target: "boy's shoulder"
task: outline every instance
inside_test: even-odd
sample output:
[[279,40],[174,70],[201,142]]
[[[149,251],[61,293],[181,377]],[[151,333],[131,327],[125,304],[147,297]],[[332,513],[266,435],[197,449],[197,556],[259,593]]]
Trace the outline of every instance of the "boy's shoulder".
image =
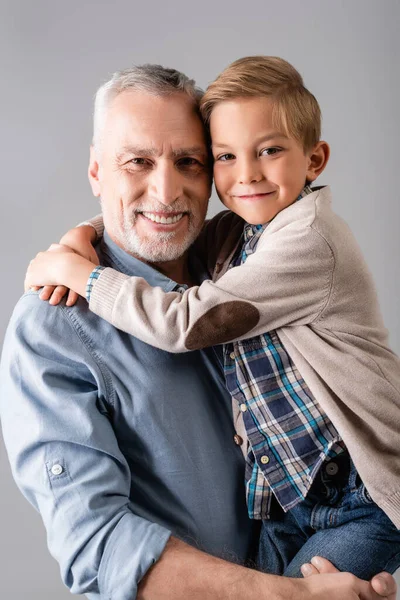
[[213,272],[217,259],[220,261],[229,256],[236,247],[241,237],[245,223],[243,219],[231,211],[227,210],[219,213],[209,220],[206,221],[200,234],[194,244],[194,249],[197,255],[199,255],[207,265],[209,272]]

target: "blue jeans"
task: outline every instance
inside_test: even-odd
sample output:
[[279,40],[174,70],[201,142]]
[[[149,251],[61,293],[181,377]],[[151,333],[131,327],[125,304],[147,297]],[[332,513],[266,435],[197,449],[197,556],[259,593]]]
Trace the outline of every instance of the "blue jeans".
[[271,519],[262,523],[258,560],[259,566],[265,572],[293,577],[301,577],[300,567],[316,555],[328,558],[340,571],[348,571],[361,578],[368,580],[383,569],[392,573],[400,566],[400,533],[382,510],[373,502],[359,476],[348,454],[344,454],[324,462],[305,500],[286,513],[281,508],[273,497]]

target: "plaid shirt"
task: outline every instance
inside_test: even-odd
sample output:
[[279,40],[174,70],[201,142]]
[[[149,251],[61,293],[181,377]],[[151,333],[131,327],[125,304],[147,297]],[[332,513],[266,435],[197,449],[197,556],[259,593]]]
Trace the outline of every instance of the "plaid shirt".
[[[246,463],[246,489],[249,517],[255,519],[269,519],[272,493],[286,512],[305,498],[320,467],[325,459],[335,456],[344,450],[344,445],[337,431],[317,402],[280,341],[275,330],[259,336],[225,345],[224,353],[225,375],[228,389],[239,404],[250,445]],[[260,225],[245,224],[242,249],[231,263],[230,268],[244,263],[249,255],[256,251],[257,243],[268,224]],[[298,200],[312,191],[307,185]]]

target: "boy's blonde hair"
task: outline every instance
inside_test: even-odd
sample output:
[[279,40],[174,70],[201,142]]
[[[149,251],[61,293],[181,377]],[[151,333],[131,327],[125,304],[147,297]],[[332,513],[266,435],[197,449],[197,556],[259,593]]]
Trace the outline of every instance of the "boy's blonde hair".
[[212,111],[216,105],[223,101],[247,97],[266,97],[271,99],[273,103],[273,124],[286,134],[301,143],[305,151],[310,150],[320,140],[321,132],[321,113],[319,105],[316,99],[304,86],[302,77],[295,68],[282,58],[269,56],[251,56],[237,60],[227,67],[207,89],[200,103],[200,109],[205,123],[209,124]]

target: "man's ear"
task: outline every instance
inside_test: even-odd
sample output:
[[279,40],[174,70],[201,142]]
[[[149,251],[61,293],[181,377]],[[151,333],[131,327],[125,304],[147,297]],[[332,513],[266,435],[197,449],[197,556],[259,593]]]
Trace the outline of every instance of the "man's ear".
[[101,193],[101,187],[99,178],[99,174],[100,168],[98,160],[97,153],[93,145],[91,145],[90,150],[90,157],[88,170],[88,174],[89,180],[94,196],[100,197]]
[[325,168],[329,159],[330,153],[330,148],[326,141],[319,141],[314,147],[308,154],[308,159],[309,161],[306,179],[310,182],[314,181],[322,172]]

